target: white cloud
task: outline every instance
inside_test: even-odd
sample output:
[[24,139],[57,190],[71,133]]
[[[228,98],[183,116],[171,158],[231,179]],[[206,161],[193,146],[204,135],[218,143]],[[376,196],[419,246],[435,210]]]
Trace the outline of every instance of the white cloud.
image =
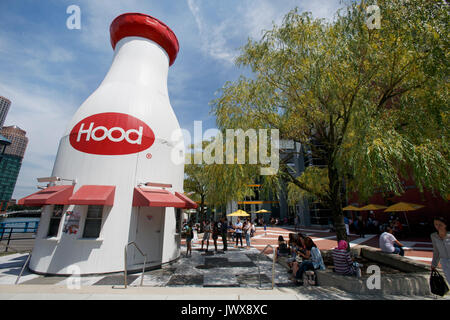
[[206,21],[203,16],[200,9],[200,2],[193,0],[187,0],[189,8],[196,22],[201,40],[202,51],[208,55],[218,60],[222,60],[228,64],[232,64],[238,53],[236,49],[230,48],[227,43],[226,35],[230,28],[229,20],[226,20],[212,24]]
[[252,38],[256,40],[262,37],[263,31],[272,29],[273,24],[281,24],[283,18],[288,12],[296,7],[301,11],[311,11],[314,17],[319,18],[332,19],[336,11],[340,6],[340,0],[319,1],[319,0],[301,2],[292,0],[279,1],[259,0],[238,1],[234,0],[227,2],[227,7],[221,7],[221,3],[214,3],[214,6],[219,8],[214,12],[214,17],[211,19],[211,3],[203,0],[187,0],[188,6],[194,18],[198,28],[203,53],[225,64],[230,66],[239,53],[238,48],[245,44],[248,37]]
[[61,47],[52,47],[54,48],[50,48],[50,52],[47,53],[47,59],[51,62],[66,62],[73,61],[74,57],[73,53]]
[[143,13],[154,12],[158,6],[156,1],[122,0],[94,0],[81,0],[80,5],[82,18],[81,35],[83,42],[95,49],[106,52],[113,52],[110,44],[109,29],[111,22],[119,15],[128,12],[141,12]]

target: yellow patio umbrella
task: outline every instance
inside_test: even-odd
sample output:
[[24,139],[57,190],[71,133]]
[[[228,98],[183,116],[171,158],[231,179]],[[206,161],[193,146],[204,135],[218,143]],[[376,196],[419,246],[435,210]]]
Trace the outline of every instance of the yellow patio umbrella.
[[350,205],[345,207],[341,210],[346,211],[359,211],[360,209],[360,208]]
[[365,206],[358,209],[360,211],[369,210],[367,211],[373,210],[371,211],[376,210],[386,209],[387,207],[387,206],[375,204],[369,204]]
[[253,213],[272,213],[270,211],[263,209],[255,212]]
[[414,211],[420,209],[424,207],[425,206],[417,204],[402,202],[398,202],[400,203],[397,203],[388,207],[384,212],[403,212],[406,220],[408,224],[409,229],[411,230],[411,228],[409,222],[407,218],[406,211]]
[[246,212],[242,210],[238,210],[234,212],[227,215],[228,216],[239,216],[237,217],[244,216],[249,216],[251,215]]
[[404,211],[402,212],[409,211],[414,211],[420,209],[424,207],[425,206],[417,204],[402,202],[398,202],[400,203],[397,203],[386,208],[388,209],[384,210],[386,212],[393,212]]

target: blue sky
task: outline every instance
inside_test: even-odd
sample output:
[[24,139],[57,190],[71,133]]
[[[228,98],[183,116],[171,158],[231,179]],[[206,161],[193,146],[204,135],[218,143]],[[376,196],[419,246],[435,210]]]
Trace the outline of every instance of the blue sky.
[[[310,11],[316,17],[331,19],[340,5],[340,0],[226,0],[171,0],[167,1],[135,0],[47,0],[43,1],[27,0],[0,0],[0,94],[10,99],[12,103],[5,125],[17,125],[27,131],[29,142],[13,197],[17,199],[36,191],[36,178],[50,175],[60,139],[71,117],[84,100],[97,88],[107,72],[114,54],[109,41],[109,26],[114,18],[124,12],[143,12],[164,21],[175,33],[180,43],[180,50],[177,59],[170,69],[168,83],[170,100],[182,128],[193,132],[194,121],[203,121],[203,131],[215,127],[215,119],[210,113],[209,102],[214,99],[215,93],[227,81],[234,81],[243,71],[234,66],[233,61],[248,38],[259,39],[263,30],[271,29],[272,23],[279,24],[286,13],[297,6],[301,11]],[[78,5],[81,10],[81,30],[70,30],[65,26],[69,15],[65,12],[69,5]]]

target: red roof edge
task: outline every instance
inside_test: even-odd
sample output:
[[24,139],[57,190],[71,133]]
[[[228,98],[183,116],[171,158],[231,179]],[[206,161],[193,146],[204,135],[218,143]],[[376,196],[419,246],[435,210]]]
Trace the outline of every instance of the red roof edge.
[[133,197],[133,206],[140,207],[166,207],[185,208],[185,202],[170,192],[166,190],[160,189],[149,189],[145,190],[135,186]]
[[198,204],[185,195],[181,193],[177,192],[175,192],[175,196],[176,196],[182,200],[186,203],[186,207],[184,207],[190,209],[194,209],[198,208]]
[[94,205],[113,206],[114,202],[116,186],[96,185],[83,185],[79,190],[68,199],[69,204],[82,205]]
[[19,205],[32,206],[40,206],[52,204],[59,204],[64,205],[68,204],[68,199],[73,193],[74,185],[63,185],[59,186],[52,186],[45,189],[32,194],[17,201]]

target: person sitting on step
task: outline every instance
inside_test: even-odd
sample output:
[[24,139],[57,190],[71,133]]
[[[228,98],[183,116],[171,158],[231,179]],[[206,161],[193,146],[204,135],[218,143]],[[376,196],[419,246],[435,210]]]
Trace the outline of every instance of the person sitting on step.
[[340,240],[337,247],[332,250],[332,255],[334,266],[334,270],[337,274],[346,275],[356,275],[357,277],[361,277],[361,271],[360,269],[361,265],[353,261],[350,255],[350,253],[347,249],[349,244],[344,240]]
[[310,237],[306,237],[304,241],[306,249],[306,254],[300,254],[305,259],[300,265],[296,264],[293,270],[293,274],[295,275],[294,281],[299,285],[303,285],[303,275],[305,271],[312,270],[325,270],[325,267],[321,253],[313,241]]

